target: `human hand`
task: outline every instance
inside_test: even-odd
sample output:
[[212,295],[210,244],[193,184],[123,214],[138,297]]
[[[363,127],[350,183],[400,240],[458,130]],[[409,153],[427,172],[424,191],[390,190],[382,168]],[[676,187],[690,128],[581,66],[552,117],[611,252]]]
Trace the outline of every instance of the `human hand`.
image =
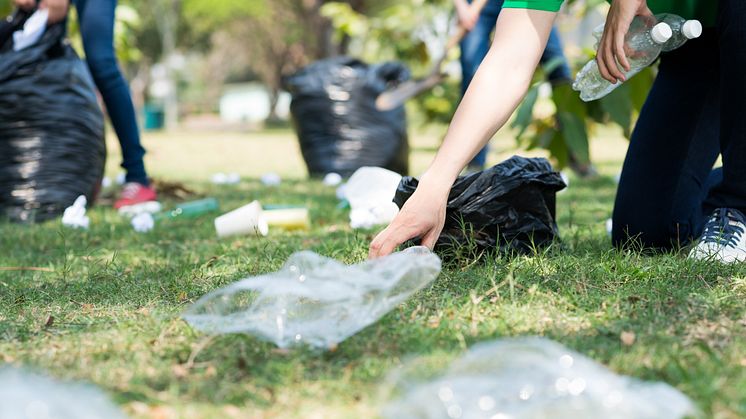
[[637,16],[652,16],[652,12],[648,8],[646,0],[616,0],[611,3],[611,7],[607,16],[603,34],[599,44],[596,59],[601,76],[609,82],[614,83],[627,81],[623,71],[629,71],[631,68],[624,49],[626,36],[633,19]]
[[456,8],[457,14],[459,21],[460,26],[461,26],[468,31],[471,31],[475,27],[480,15],[480,11],[475,7],[467,3],[465,6],[461,6]]
[[444,226],[447,200],[450,187],[447,183],[426,184],[425,175],[414,194],[409,198],[395,218],[388,227],[378,234],[370,245],[369,258],[373,259],[391,254],[397,246],[413,238],[421,238],[423,247],[433,248]]
[[28,10],[33,9],[36,5],[36,0],[14,0],[14,2],[15,6],[19,8],[24,10]]
[[48,9],[48,24],[51,25],[59,22],[63,20],[66,16],[68,12],[70,1],[68,0],[42,0],[39,6],[40,9]]

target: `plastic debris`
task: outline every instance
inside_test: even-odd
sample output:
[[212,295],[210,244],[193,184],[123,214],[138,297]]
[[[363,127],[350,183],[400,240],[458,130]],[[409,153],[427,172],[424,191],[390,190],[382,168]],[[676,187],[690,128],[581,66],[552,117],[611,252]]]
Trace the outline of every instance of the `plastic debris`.
[[327,173],[324,177],[322,182],[326,186],[335,186],[339,185],[342,181],[343,179],[341,175],[337,173],[333,172],[329,173]]
[[90,220],[86,213],[87,198],[83,195],[81,195],[75,200],[73,204],[65,209],[62,218],[62,224],[67,227],[84,229],[88,229],[90,224]]
[[124,185],[126,182],[126,174],[122,172],[118,174],[115,180],[118,185]]
[[61,382],[36,374],[8,367],[0,367],[0,419],[40,418],[47,419],[124,419],[125,415],[115,406],[103,392],[93,386],[80,383]]
[[335,193],[337,198],[340,200],[346,201],[346,194],[347,184],[345,183],[343,184],[342,184],[336,189]]
[[558,193],[563,193],[569,188],[570,182],[570,180],[569,175],[565,172],[563,171],[559,173],[562,180],[565,184],[566,185],[565,189],[563,189],[557,192]]
[[261,183],[266,186],[277,186],[281,184],[282,180],[280,176],[276,173],[267,173],[263,175],[262,175],[260,179]]
[[13,37],[13,47],[14,51],[20,51],[38,42],[44,33],[47,25],[49,9],[39,9],[28,18],[25,23],[22,30],[14,32]]
[[304,344],[319,348],[333,348],[340,342],[378,320],[414,293],[431,283],[439,274],[441,267],[440,259],[426,248],[415,247],[378,259],[349,266],[306,250],[292,255],[278,272],[245,279],[207,294],[191,306],[183,315],[184,319],[197,329],[210,333],[247,333],[272,342],[282,348]]
[[219,202],[214,198],[206,198],[200,200],[185,202],[176,205],[174,209],[164,214],[158,214],[155,218],[170,218],[174,219],[179,218],[195,218],[211,212],[219,211]]
[[296,207],[294,208],[288,208],[264,209],[262,215],[268,226],[273,228],[276,227],[288,231],[292,231],[299,230],[306,231],[310,229],[310,219],[308,209],[303,207]]
[[378,167],[364,167],[359,169],[351,176],[344,189],[344,197],[349,201],[351,210],[350,215],[350,224],[352,228],[370,228],[378,225],[390,223],[397,214],[399,209],[393,200],[402,177],[397,173]]
[[612,236],[613,226],[613,221],[610,217],[609,219],[607,219],[605,223],[607,235],[610,237]]
[[103,189],[107,189],[111,187],[112,186],[112,182],[111,178],[104,176],[106,177],[103,177],[101,182],[101,186]]
[[376,109],[375,101],[381,93],[409,79],[409,71],[402,63],[390,62],[377,65],[369,65],[354,58],[341,56],[315,62],[296,73],[284,79],[284,88],[293,95],[290,110],[304,160],[311,175],[320,177],[333,171],[347,177],[360,167],[369,166],[383,167],[403,174],[408,172],[409,151],[406,115],[404,106],[384,113]]
[[261,204],[256,200],[251,203],[229,212],[216,218],[214,223],[218,237],[226,237],[238,235],[245,235],[266,236],[268,233],[268,226],[267,221],[263,215],[263,210]]
[[137,215],[145,213],[154,214],[159,213],[162,209],[162,204],[157,201],[148,201],[132,205],[120,207],[118,213],[122,216],[129,217],[133,217]]
[[397,418],[448,419],[452,418],[473,419],[477,418],[524,419],[556,418],[563,419],[676,419],[699,415],[696,407],[684,394],[664,383],[643,382],[633,378],[617,375],[598,363],[555,342],[544,338],[533,337],[500,340],[476,345],[449,366],[443,374],[428,381],[408,376],[422,376],[422,371],[411,368],[412,374],[395,380],[394,391],[402,396],[382,409],[384,418]]
[[[555,219],[556,211],[556,193],[564,188],[565,184],[546,159],[515,156],[487,170],[458,178],[451,189],[447,205],[445,226],[436,244],[437,249],[448,249],[457,246],[474,244],[480,248],[497,248],[506,252],[515,251],[523,253],[530,253],[553,242],[559,234]],[[396,192],[395,202],[401,208],[418,187],[418,180],[406,176]]]
[[140,213],[132,218],[131,223],[134,230],[139,233],[146,233],[152,230],[155,225],[155,221],[153,217],[150,213]]
[[217,173],[211,176],[211,181],[213,184],[222,185],[227,185],[238,184],[240,181],[240,175],[237,173]]

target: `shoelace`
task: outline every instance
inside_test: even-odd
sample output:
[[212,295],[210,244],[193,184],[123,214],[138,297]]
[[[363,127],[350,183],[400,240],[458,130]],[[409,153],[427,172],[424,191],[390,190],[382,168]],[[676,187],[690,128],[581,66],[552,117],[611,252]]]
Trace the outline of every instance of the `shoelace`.
[[744,233],[744,220],[739,217],[726,208],[719,208],[707,222],[703,236],[703,241],[716,243],[722,246],[736,246]]

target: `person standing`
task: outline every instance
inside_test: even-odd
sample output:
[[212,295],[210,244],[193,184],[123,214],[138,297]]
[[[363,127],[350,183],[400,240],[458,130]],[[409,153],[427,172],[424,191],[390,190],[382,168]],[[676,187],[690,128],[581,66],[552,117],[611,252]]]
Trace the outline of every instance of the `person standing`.
[[[126,171],[126,180],[119,198],[113,206],[117,209],[157,200],[156,191],[150,184],[143,160],[146,150],[142,147],[134,107],[129,88],[119,68],[114,49],[114,25],[117,0],[72,0],[78,12],[79,24],[88,66],[98,89],[102,96],[109,116],[121,146],[123,161],[121,165]],[[71,0],[41,0],[38,5],[42,9],[48,9],[48,23],[53,24],[66,20]],[[14,0],[17,7],[27,10],[37,8],[37,0]]]

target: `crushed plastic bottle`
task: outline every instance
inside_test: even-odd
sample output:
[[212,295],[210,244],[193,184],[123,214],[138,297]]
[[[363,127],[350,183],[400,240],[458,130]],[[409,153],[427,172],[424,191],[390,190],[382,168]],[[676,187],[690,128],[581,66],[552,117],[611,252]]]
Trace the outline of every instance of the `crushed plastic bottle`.
[[344,198],[349,202],[351,210],[350,215],[350,224],[352,228],[371,228],[375,226],[390,223],[400,210],[393,200],[402,177],[397,173],[378,167],[364,167],[357,170],[349,179],[344,188]]
[[245,279],[210,293],[198,300],[183,314],[183,318],[196,329],[209,333],[247,333],[272,342],[282,348],[305,344],[317,348],[328,349],[375,322],[417,291],[431,283],[440,274],[441,259],[424,247],[413,247],[386,257],[349,266],[309,251],[298,252],[291,256],[278,272]]
[[617,375],[598,363],[551,340],[537,337],[498,340],[476,345],[449,366],[444,374],[428,379],[421,378],[425,369],[415,363],[404,369],[411,372],[395,378],[393,389],[398,398],[384,407],[382,417],[389,418],[449,419],[454,418],[470,419],[481,418],[541,419],[546,418],[571,419],[675,419],[700,416],[697,408],[686,396],[676,389],[664,383],[643,382],[633,378]]
[[86,213],[87,198],[83,195],[80,195],[74,202],[72,205],[65,209],[62,218],[62,223],[64,226],[78,229],[88,229],[90,224],[90,220]]
[[125,415],[115,406],[103,392],[93,386],[76,383],[64,383],[39,375],[8,367],[0,367],[0,419],[38,418],[53,419],[124,419]]
[[[667,42],[673,35],[671,27],[665,23],[655,23],[655,19],[646,18],[637,16],[632,22],[625,40],[625,50],[630,66],[630,71],[623,71],[627,79],[631,78],[653,62],[661,53],[663,44]],[[602,78],[595,59],[588,62],[579,72],[572,87],[579,92],[582,100],[589,101],[600,99],[621,85],[621,81],[613,84]],[[593,34],[597,34],[597,28]]]

